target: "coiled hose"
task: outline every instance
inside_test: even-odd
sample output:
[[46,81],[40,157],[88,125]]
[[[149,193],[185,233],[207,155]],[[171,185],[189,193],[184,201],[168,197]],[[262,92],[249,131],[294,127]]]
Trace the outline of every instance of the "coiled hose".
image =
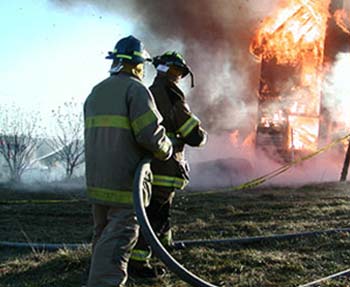
[[217,286],[207,282],[197,276],[189,271],[172,257],[159,241],[152,228],[147,217],[146,211],[144,205],[143,184],[144,179],[146,172],[150,170],[150,165],[151,159],[145,157],[140,163],[135,174],[133,188],[133,194],[134,206],[139,224],[140,224],[142,233],[148,243],[152,248],[152,249],[159,259],[163,261],[166,266],[173,272],[179,276],[182,280],[186,282],[192,286],[199,287],[217,287]]

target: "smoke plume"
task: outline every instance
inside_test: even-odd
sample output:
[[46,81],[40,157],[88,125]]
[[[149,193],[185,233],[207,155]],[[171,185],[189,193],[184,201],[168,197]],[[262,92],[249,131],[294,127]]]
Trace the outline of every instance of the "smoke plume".
[[336,58],[335,64],[333,65],[324,82],[323,91],[325,95],[324,99],[324,104],[327,109],[331,111],[330,115],[333,125],[337,125],[340,130],[345,130],[348,132],[350,128],[350,122],[348,108],[350,103],[349,100],[349,96],[350,90],[347,79],[350,71],[350,53],[339,53]]
[[195,75],[196,87],[190,91],[189,101],[192,109],[201,119],[206,129],[215,132],[239,128],[249,130],[254,129],[256,110],[256,89],[259,77],[259,65],[255,63],[253,58],[248,51],[251,38],[260,20],[270,13],[277,1],[257,0],[222,0],[218,1],[206,0],[164,0],[160,1],[154,0],[143,1],[139,0],[117,1],[106,0],[102,1],[92,0],[51,0],[58,7],[64,7],[68,9],[85,5],[92,5],[102,10],[114,13],[135,23],[137,30],[134,34],[141,38],[153,55],[169,50],[177,49],[173,43],[179,43],[185,56]]
[[[133,23],[135,27],[133,34],[144,42],[147,49],[154,55],[176,49],[183,53],[195,76],[196,87],[192,89],[185,89],[189,96],[189,102],[193,112],[199,116],[205,128],[210,131],[209,142],[204,151],[192,149],[188,156],[189,161],[193,164],[191,184],[195,187],[204,186],[234,185],[264,174],[281,165],[262,154],[258,155],[251,144],[249,148],[233,147],[229,137],[231,132],[238,129],[241,143],[249,134],[254,133],[257,111],[257,90],[260,74],[260,65],[249,52],[249,46],[255,31],[263,19],[272,14],[280,1],[276,0],[151,0],[144,1],[139,0],[50,0],[58,7],[66,9],[78,8],[89,5],[123,18]],[[276,183],[283,184],[303,181],[300,179],[317,181],[337,178],[328,170],[310,169],[311,162],[298,169],[294,177],[289,173],[277,179]],[[328,158],[320,158],[320,165],[312,161],[313,166],[330,166]]]

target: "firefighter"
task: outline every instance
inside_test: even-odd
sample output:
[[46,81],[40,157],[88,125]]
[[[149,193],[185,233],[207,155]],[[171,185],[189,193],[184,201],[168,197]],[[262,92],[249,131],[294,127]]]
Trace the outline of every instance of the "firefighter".
[[[144,72],[144,63],[150,58],[141,42],[133,36],[129,36],[118,41],[113,52],[109,52],[107,58],[113,60],[110,76],[94,87],[84,104],[86,169],[87,193],[93,207],[94,230],[93,251],[88,282],[88,287],[108,287],[123,286],[127,280],[127,266],[131,252],[138,239],[139,229],[132,203],[132,187],[134,174],[140,161],[148,153],[160,160],[168,159],[172,153],[172,143],[166,135],[164,127],[160,125],[162,118],[157,109],[152,95],[147,87],[141,82]],[[149,197],[151,186],[151,172],[144,183],[144,194]]]
[[[178,81],[190,74],[193,88],[193,75],[189,67],[186,63],[182,55],[174,51],[170,51],[154,58],[153,63],[157,70],[157,75],[150,89],[155,99],[158,108],[163,118],[162,124],[166,128],[167,134],[171,139],[174,147],[174,152],[171,158],[165,162],[158,159],[153,159],[151,165],[153,176],[151,204],[146,208],[147,214],[153,229],[161,241],[165,246],[170,246],[172,241],[171,225],[170,220],[170,209],[172,204],[176,189],[184,189],[189,180],[189,168],[184,156],[184,147],[187,145],[199,147],[205,145],[207,138],[207,134],[201,126],[199,119],[191,112],[185,98],[184,94],[177,85]],[[147,244],[141,235],[136,246],[133,250],[129,266],[130,272],[141,277],[155,277],[154,271],[158,271],[154,268],[151,268],[149,261],[151,255],[151,251]]]

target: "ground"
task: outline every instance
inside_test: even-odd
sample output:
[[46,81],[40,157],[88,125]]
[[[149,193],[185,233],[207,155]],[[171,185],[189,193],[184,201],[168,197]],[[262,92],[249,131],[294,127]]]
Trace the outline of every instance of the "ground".
[[[252,190],[226,193],[216,192],[182,192],[177,194],[173,211],[174,233],[175,240],[221,238],[256,236],[349,227],[350,211],[350,183],[325,183],[298,187],[263,187]],[[218,245],[193,247],[182,250],[171,251],[172,255],[190,270],[206,280],[219,286],[251,287],[296,286],[350,268],[350,235],[346,233],[331,234],[291,240],[266,242],[244,245]],[[53,191],[22,190],[6,188],[1,188],[0,193],[0,241],[62,243],[88,243],[91,237],[92,223],[90,208],[81,190],[62,192],[57,188]],[[0,287],[73,287],[80,286],[82,275],[91,253],[88,245],[77,250],[61,249],[55,252],[41,251],[34,248],[22,249],[0,247]],[[137,280],[129,280],[128,287],[164,286],[175,287],[189,286],[169,272],[162,280],[145,282]],[[346,278],[326,282],[317,286],[350,286]]]

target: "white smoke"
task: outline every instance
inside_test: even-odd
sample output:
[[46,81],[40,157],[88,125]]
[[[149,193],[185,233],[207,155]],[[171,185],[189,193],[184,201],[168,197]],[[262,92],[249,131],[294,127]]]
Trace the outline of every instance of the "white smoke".
[[[191,169],[191,181],[188,189],[195,190],[213,188],[224,188],[230,186],[236,186],[272,172],[286,164],[285,162],[276,162],[276,157],[269,157],[265,152],[255,149],[254,145],[243,146],[241,140],[234,144],[230,141],[230,134],[213,135],[205,147],[198,149],[193,149],[188,153]],[[345,146],[341,143],[336,146],[316,156],[297,164],[293,165],[285,172],[266,181],[263,185],[294,186],[299,186],[304,184],[321,182],[338,181],[342,170],[345,153]]]
[[324,100],[324,105],[331,111],[330,115],[334,123],[338,125],[349,132],[350,132],[350,118],[349,114],[350,98],[350,87],[349,83],[350,65],[350,53],[339,53],[336,58],[336,61],[326,78],[324,84],[323,91],[325,95]]

